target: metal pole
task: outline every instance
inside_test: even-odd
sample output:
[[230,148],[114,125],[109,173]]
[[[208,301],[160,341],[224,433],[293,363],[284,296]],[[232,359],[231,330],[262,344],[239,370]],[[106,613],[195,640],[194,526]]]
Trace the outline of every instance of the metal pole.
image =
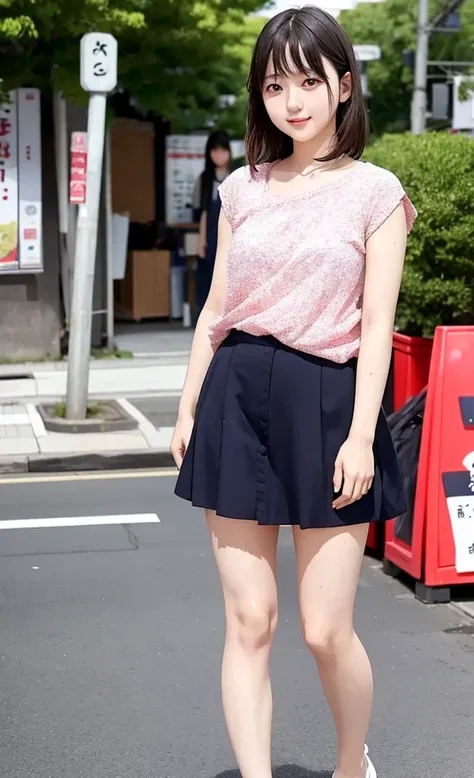
[[110,129],[106,135],[105,160],[105,173],[106,191],[105,195],[106,221],[106,308],[107,312],[106,317],[106,339],[108,351],[112,351],[114,347],[114,288],[113,265],[113,240],[112,187],[111,150],[111,146]]
[[419,0],[418,11],[418,23],[414,86],[411,110],[411,129],[414,134],[422,134],[426,126],[426,117],[427,95],[426,96],[428,62],[429,40],[430,31],[429,26],[429,0]]
[[96,254],[105,129],[106,105],[106,94],[91,93],[89,101],[88,118],[88,159],[86,191],[86,203],[79,206],[71,313],[71,327],[67,381],[66,415],[68,419],[82,419],[86,418],[88,390],[93,290]]

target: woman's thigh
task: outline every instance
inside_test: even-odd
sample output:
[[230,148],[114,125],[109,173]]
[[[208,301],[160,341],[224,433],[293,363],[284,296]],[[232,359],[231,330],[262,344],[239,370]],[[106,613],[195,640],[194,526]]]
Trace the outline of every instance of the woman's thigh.
[[296,555],[298,591],[302,623],[307,641],[323,647],[337,638],[343,639],[352,634],[354,602],[367,538],[368,524],[337,528],[301,530],[298,526],[293,531]]
[[277,613],[277,586],[276,579],[278,526],[269,527],[260,525],[255,521],[224,518],[216,515],[215,511],[206,511],[206,519],[223,591],[226,612],[228,623],[234,621],[258,632],[265,632],[276,623]]

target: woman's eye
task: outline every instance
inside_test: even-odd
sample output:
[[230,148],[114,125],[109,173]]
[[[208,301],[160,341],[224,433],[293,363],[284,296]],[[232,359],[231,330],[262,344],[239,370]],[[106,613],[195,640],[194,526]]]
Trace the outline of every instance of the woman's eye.
[[268,85],[267,90],[267,91],[274,92],[275,92],[281,89],[281,87],[277,84],[276,83]]
[[320,83],[318,79],[314,78],[307,78],[304,83],[307,85],[311,87],[316,85],[316,84]]

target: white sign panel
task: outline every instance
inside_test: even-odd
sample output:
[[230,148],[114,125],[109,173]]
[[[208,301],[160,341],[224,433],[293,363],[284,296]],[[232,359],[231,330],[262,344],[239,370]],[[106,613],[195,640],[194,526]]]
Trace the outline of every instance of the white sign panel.
[[[204,169],[207,135],[171,135],[166,138],[166,220],[168,224],[188,223],[192,221],[192,200],[194,188],[197,179]],[[232,156],[236,158],[244,155],[244,143],[240,140],[232,140],[231,145]]]
[[460,86],[466,82],[474,90],[474,78],[467,76],[456,75],[453,79],[453,113],[452,128],[458,130],[474,130],[474,91],[468,96],[467,100],[460,100],[459,95]]
[[19,253],[21,270],[43,270],[42,247],[43,238],[42,229],[42,186],[41,129],[40,93],[37,89],[25,89],[18,89],[18,154],[19,176]]
[[474,450],[463,459],[464,471],[443,473],[443,480],[446,500],[450,518],[455,548],[455,568],[458,573],[474,572]]
[[9,94],[10,100],[8,104],[0,105],[0,272],[10,272],[18,268],[18,173],[17,150],[17,99],[15,91]]
[[379,60],[381,57],[381,48],[377,45],[354,45],[354,52],[357,59],[362,62]]
[[87,92],[98,93],[107,93],[113,91],[117,84],[117,41],[112,35],[105,33],[88,33],[81,38],[81,62],[80,79],[82,88]]
[[204,163],[206,136],[171,135],[166,137],[166,220],[168,224],[192,222],[192,197],[196,180],[204,168]]

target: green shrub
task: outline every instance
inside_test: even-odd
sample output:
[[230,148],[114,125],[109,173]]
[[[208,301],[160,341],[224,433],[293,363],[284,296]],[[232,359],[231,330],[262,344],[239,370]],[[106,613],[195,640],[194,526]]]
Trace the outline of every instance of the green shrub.
[[474,141],[466,136],[441,133],[427,133],[420,136],[405,134],[384,136],[366,150],[365,159],[390,170],[398,176],[418,212],[418,218],[408,240],[406,260],[396,319],[396,328],[407,334],[432,337],[436,325],[474,324]]

